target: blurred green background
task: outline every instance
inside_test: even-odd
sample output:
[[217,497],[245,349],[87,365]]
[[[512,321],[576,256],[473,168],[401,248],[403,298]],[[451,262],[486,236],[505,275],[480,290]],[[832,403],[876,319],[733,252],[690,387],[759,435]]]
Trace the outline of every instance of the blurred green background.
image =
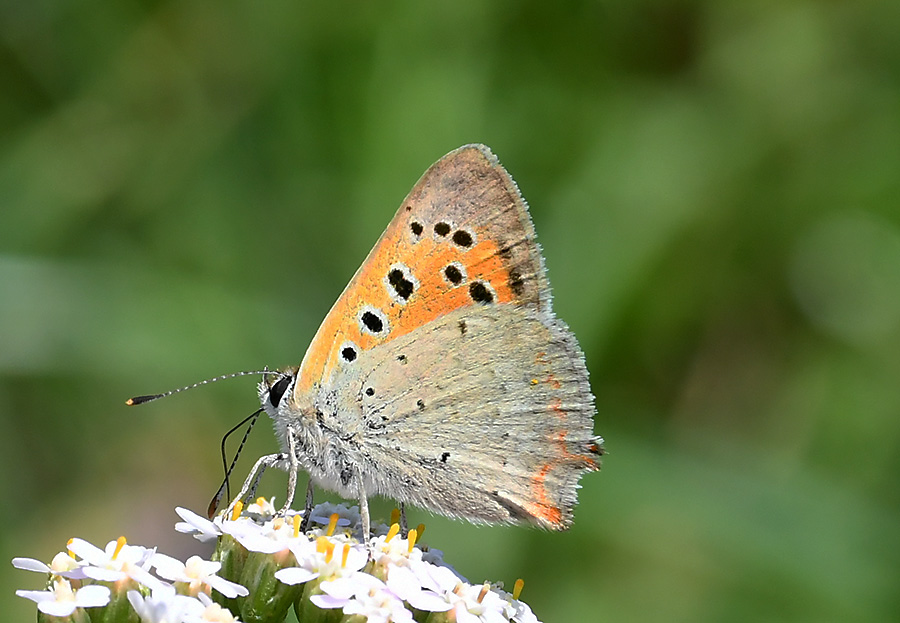
[[[176,504],[203,511],[219,480],[218,443],[225,430],[256,408],[255,379],[232,380],[133,410],[123,400],[236,370],[297,364],[319,323],[419,175],[441,155],[467,142],[486,142],[499,156],[529,200],[554,287],[556,312],[572,326],[586,352],[599,411],[596,427],[610,449],[602,473],[585,476],[574,529],[561,535],[514,527],[485,528],[413,513],[428,525],[426,539],[473,581],[526,579],[524,597],[543,621],[883,621],[900,619],[900,33],[900,3],[651,1],[623,2],[381,2],[41,0],[0,2],[0,495],[0,563],[18,555],[48,559],[76,535],[101,544],[120,535],[180,557],[203,549],[172,530]],[[39,588],[42,578],[1,563],[3,620],[33,621],[34,605],[13,595],[14,588]],[[277,447],[267,422],[255,433],[238,471]],[[283,477],[271,476],[261,492],[283,498]]]

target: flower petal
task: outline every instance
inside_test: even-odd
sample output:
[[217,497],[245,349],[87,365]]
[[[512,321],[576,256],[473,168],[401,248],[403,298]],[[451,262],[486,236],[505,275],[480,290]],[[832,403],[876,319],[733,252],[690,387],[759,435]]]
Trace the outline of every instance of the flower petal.
[[66,617],[72,614],[77,607],[75,601],[62,601],[50,600],[48,601],[43,601],[38,603],[38,609],[45,614],[58,617]]
[[107,586],[93,585],[89,585],[81,588],[76,591],[76,597],[75,601],[78,607],[86,608],[91,607],[98,607],[107,605],[110,600],[110,590]]
[[274,574],[276,578],[283,583],[290,585],[302,584],[318,577],[320,573],[299,567],[289,567],[279,570]]
[[47,564],[35,559],[27,558],[13,558],[12,563],[15,568],[25,570],[48,573],[52,570]]

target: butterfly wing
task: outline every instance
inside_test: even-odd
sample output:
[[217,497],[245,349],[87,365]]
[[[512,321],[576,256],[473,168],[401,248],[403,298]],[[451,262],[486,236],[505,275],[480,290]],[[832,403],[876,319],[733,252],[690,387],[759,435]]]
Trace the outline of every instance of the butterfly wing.
[[484,522],[529,521],[548,528],[563,529],[570,525],[578,480],[585,471],[596,470],[600,449],[592,431],[594,407],[583,358],[572,333],[558,320],[547,321],[540,313],[527,308],[501,304],[479,306],[450,312],[415,333],[399,337],[388,347],[376,347],[359,356],[359,373],[341,374],[343,411],[361,409],[369,465],[361,465],[368,489],[449,516]]
[[559,530],[569,526],[579,475],[598,468],[599,445],[592,432],[594,407],[582,354],[572,333],[552,314],[549,286],[527,207],[511,177],[486,147],[472,144],[450,153],[431,167],[414,187],[374,248],[325,319],[300,366],[292,398],[292,411],[329,418],[327,424],[362,447],[354,459],[370,493],[380,493],[448,515],[489,522],[527,520]]
[[309,347],[299,371],[295,395],[301,397],[319,383],[326,382],[340,364],[377,345],[385,344],[453,310],[485,302],[510,303],[550,311],[550,293],[540,252],[526,206],[514,182],[487,147],[469,144],[450,153],[429,168],[406,198],[394,218],[324,320]]

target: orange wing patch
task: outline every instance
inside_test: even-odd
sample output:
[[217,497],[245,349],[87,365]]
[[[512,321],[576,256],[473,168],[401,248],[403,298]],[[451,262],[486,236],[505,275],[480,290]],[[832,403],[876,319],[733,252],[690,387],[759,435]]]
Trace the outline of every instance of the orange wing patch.
[[[409,239],[406,219],[398,219],[388,229],[322,323],[301,365],[296,392],[309,391],[318,383],[328,378],[340,363],[344,344],[351,343],[364,351],[397,338],[459,308],[477,304],[499,304],[516,302],[511,278],[496,242],[462,230],[429,237],[427,229]],[[378,317],[365,316],[367,311]]]

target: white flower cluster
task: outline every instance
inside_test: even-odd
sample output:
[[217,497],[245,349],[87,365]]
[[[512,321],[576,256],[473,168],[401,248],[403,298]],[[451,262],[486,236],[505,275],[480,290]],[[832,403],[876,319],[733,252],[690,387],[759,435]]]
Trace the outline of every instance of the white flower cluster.
[[[277,516],[272,502],[261,498],[233,518],[220,515],[211,521],[181,507],[175,510],[183,520],[175,528],[202,541],[218,539],[217,558],[225,562],[236,549],[271,558],[275,577],[289,590],[300,590],[294,608],[341,609],[345,616],[361,615],[371,622],[411,622],[430,613],[445,613],[447,619],[465,623],[538,622],[528,606],[494,584],[471,585],[442,560],[442,552],[415,544],[424,526],[401,537],[398,525],[376,527],[368,545],[357,541],[360,520],[357,508],[322,503],[312,510],[310,529],[300,532],[301,513],[288,512],[286,516]],[[49,591],[17,591],[22,596],[37,601],[40,611],[55,616],[66,616],[78,608],[105,606],[111,595],[107,587],[91,584],[75,590],[69,581],[79,584],[85,578],[106,582],[129,578],[144,588],[128,591],[128,600],[143,622],[156,623],[160,621],[192,623],[207,621],[230,623],[238,620],[207,597],[213,588],[228,599],[249,594],[245,587],[216,575],[223,564],[192,557],[186,563],[145,548],[126,545],[123,538],[109,544],[104,551],[76,538],[68,546],[69,554],[59,554],[49,566],[29,559],[14,559],[15,567],[50,573],[53,579]],[[253,600],[253,579],[244,574],[239,579],[248,586]]]
[[[123,536],[117,540],[109,542],[103,550],[81,539],[70,539],[66,552],[57,553],[49,565],[30,558],[15,558],[12,563],[16,568],[51,574],[50,587],[45,591],[17,590],[16,594],[36,602],[39,610],[44,614],[57,617],[68,617],[78,608],[104,607],[110,602],[111,592],[108,586],[87,582],[122,583],[138,587],[127,591],[127,599],[144,622],[178,621],[188,623],[239,623],[225,610],[213,602],[208,595],[212,588],[229,597],[248,595],[246,588],[217,576],[221,564],[193,556],[184,563],[148,548],[127,544]],[[154,568],[158,578],[150,572]]]

